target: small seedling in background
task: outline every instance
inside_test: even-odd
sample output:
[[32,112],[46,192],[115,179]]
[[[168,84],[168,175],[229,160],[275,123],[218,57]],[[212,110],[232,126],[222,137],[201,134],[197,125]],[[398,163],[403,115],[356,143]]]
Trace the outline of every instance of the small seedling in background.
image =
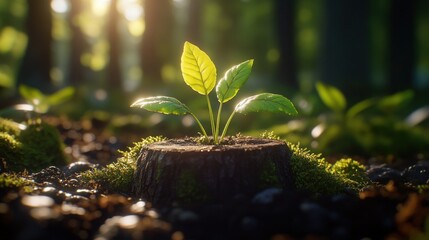
[[[20,95],[27,101],[27,104],[17,104],[14,109],[29,112],[34,112],[37,114],[43,114],[48,112],[51,107],[59,105],[69,100],[73,95],[75,91],[73,87],[67,87],[57,91],[57,92],[50,94],[43,94],[40,90],[24,85],[19,85],[19,91]],[[31,119],[31,117],[28,118]]]
[[[185,83],[198,93],[206,97],[213,139],[215,144],[220,144],[225,136],[231,121],[235,113],[265,112],[276,112],[293,115],[298,113],[291,101],[282,95],[270,93],[263,93],[246,98],[238,103],[228,119],[224,127],[221,135],[219,135],[222,108],[223,104],[234,98],[240,89],[247,81],[250,75],[253,64],[253,60],[248,60],[232,67],[225,74],[216,85],[216,67],[208,55],[196,46],[188,42],[185,42],[181,60],[181,70]],[[139,107],[144,109],[150,111],[166,114],[182,115],[189,114],[193,117],[199,126],[206,140],[209,139],[205,129],[197,117],[191,111],[187,106],[175,98],[166,96],[157,96],[138,99],[130,107]],[[209,93],[216,87],[216,93],[219,104],[218,112],[215,120],[211,103],[209,97]]]
[[[398,156],[406,156],[412,153],[425,151],[426,147],[429,142],[428,136],[417,126],[413,125],[411,120],[415,112],[406,117],[406,107],[412,100],[415,93],[411,90],[407,90],[381,97],[374,97],[363,100],[348,107],[345,96],[338,88],[319,81],[316,85],[316,90],[322,101],[331,111],[322,118],[320,123],[311,130],[311,134],[313,138],[313,147],[319,150],[330,151],[333,153],[342,151],[351,154],[359,154],[366,153],[370,155],[381,155],[394,154]],[[422,121],[418,118],[415,122]]]
[[31,105],[34,107],[34,111],[38,113],[46,113],[51,107],[59,105],[69,100],[73,96],[74,92],[74,87],[66,87],[54,93],[50,94],[43,94],[40,90],[24,85],[19,85],[19,91],[20,95]]

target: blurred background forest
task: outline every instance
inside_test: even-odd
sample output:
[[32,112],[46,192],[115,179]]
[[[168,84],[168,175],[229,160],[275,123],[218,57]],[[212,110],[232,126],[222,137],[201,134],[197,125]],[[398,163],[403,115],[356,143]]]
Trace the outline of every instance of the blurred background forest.
[[[30,86],[48,94],[68,86],[75,87],[74,99],[56,109],[56,114],[65,114],[72,118],[78,118],[90,114],[107,119],[116,115],[120,124],[133,124],[148,118],[146,135],[158,132],[148,127],[156,125],[163,130],[162,122],[175,129],[177,120],[153,114],[136,112],[127,107],[138,97],[154,95],[170,95],[182,100],[193,108],[204,107],[204,102],[184,85],[180,71],[180,58],[184,41],[190,41],[208,53],[218,68],[218,78],[222,76],[227,68],[253,57],[255,62],[251,78],[240,94],[242,98],[260,91],[268,91],[285,94],[296,104],[305,124],[289,118],[271,116],[258,116],[259,122],[250,121],[246,127],[236,123],[237,132],[251,129],[273,129],[292,138],[294,132],[299,132],[299,140],[308,146],[319,147],[323,144],[313,141],[326,131],[329,122],[342,120],[323,121],[329,108],[324,107],[317,94],[315,84],[320,81],[338,88],[346,97],[348,107],[365,99],[376,97],[391,96],[385,101],[398,105],[411,102],[408,106],[397,111],[376,112],[386,118],[403,120],[417,109],[426,109],[429,84],[429,1],[371,0],[201,0],[0,0],[0,108],[5,109],[23,100],[18,91],[20,85]],[[427,127],[427,121],[421,118],[410,127]],[[184,117],[179,125],[191,126],[189,119]],[[336,133],[325,140],[331,143]],[[409,90],[406,94],[391,95]],[[321,122],[324,128],[317,129]],[[194,128],[185,131],[195,132]],[[184,134],[178,130],[177,135]]]

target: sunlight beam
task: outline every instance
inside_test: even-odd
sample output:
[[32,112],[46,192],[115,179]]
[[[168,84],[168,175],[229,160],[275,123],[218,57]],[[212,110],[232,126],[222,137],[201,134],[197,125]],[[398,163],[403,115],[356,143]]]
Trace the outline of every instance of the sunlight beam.
[[66,0],[52,0],[51,3],[51,7],[54,12],[59,13],[66,13],[69,9],[69,2]]

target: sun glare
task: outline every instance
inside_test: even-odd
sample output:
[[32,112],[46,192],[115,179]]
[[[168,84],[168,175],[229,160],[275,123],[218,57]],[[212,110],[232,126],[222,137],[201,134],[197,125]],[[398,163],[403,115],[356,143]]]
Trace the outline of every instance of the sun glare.
[[69,4],[68,0],[52,0],[51,3],[51,7],[54,12],[59,13],[64,13],[68,11],[69,9]]
[[128,21],[133,21],[141,19],[144,13],[143,11],[142,2],[139,0],[121,0],[118,4],[118,9],[124,16]]
[[111,0],[92,0],[91,3],[92,13],[93,11],[94,15],[101,16],[105,15],[107,12],[111,3]]

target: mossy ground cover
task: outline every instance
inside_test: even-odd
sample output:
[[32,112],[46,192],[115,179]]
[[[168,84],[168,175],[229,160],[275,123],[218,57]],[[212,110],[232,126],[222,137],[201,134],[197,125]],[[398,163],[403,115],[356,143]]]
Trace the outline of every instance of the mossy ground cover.
[[113,192],[122,192],[129,193],[131,189],[131,183],[136,166],[136,160],[142,148],[146,145],[151,143],[161,141],[165,139],[161,136],[157,136],[153,137],[149,137],[145,138],[140,141],[133,143],[133,146],[129,147],[126,151],[119,151],[123,155],[118,158],[116,162],[111,163],[100,169],[96,169],[82,173],[80,176],[87,184],[94,184],[101,187],[102,189]]
[[[60,238],[66,236],[80,237],[79,233],[85,233],[88,238],[96,238],[109,225],[116,233],[115,237],[120,238],[128,234],[142,233],[141,225],[146,227],[150,221],[157,224],[161,221],[171,224],[173,231],[165,233],[165,239],[173,239],[179,230],[186,238],[207,239],[211,236],[219,236],[223,239],[268,239],[280,236],[295,239],[301,239],[307,236],[315,236],[322,239],[341,239],[334,234],[342,233],[343,239],[411,239],[426,239],[428,231],[427,202],[428,184],[411,189],[396,184],[378,185],[368,182],[363,172],[364,166],[352,159],[341,159],[332,164],[326,161],[321,154],[317,154],[296,144],[287,143],[292,152],[291,161],[294,176],[300,177],[297,185],[299,192],[280,191],[279,189],[266,189],[278,191],[262,191],[256,195],[232,201],[225,206],[207,204],[198,208],[190,208],[180,205],[158,210],[149,203],[138,199],[128,198],[126,192],[132,180],[131,175],[135,168],[135,161],[144,145],[164,139],[156,136],[134,143],[114,162],[102,168],[86,172],[78,178],[79,182],[95,183],[101,188],[110,188],[108,192],[121,194],[107,194],[103,191],[91,191],[83,186],[73,189],[64,186],[64,182],[54,186],[49,182],[38,183],[31,194],[25,193],[25,189],[30,189],[33,183],[22,177],[24,173],[10,174],[0,174],[0,192],[3,197],[0,204],[6,212],[2,223],[8,233],[17,236],[23,233],[29,233],[40,238]],[[54,199],[50,219],[34,219],[34,213],[40,208],[23,205],[28,199],[37,199],[39,196],[44,199]],[[267,180],[266,188],[275,186],[276,179],[271,179],[273,165],[267,165],[260,177]],[[131,218],[139,223],[131,229],[128,225],[123,228],[121,224],[112,225],[113,221],[129,220]],[[191,174],[182,177],[182,181],[193,183]],[[397,221],[398,216],[410,216],[401,222],[391,225]],[[80,214],[71,214],[69,206],[79,210]],[[190,188],[183,190],[192,192],[195,188],[190,183]],[[341,192],[357,193],[359,189],[359,194],[336,194]],[[262,196],[265,196],[262,202],[254,202]],[[92,194],[87,198],[82,196],[89,193]],[[56,191],[47,193],[46,189]],[[310,196],[301,192],[312,193]],[[296,218],[300,221],[289,221]],[[317,226],[318,232],[313,231]]]
[[20,129],[20,125],[10,120],[4,119],[0,119],[0,128],[2,131],[0,134],[0,146],[2,150],[0,153],[0,159],[5,166],[6,171],[18,172],[23,171],[36,172],[44,168],[52,165],[61,166],[67,164],[68,160],[64,152],[64,146],[59,131],[53,126],[43,122],[35,122],[29,123],[24,129]]
[[[330,164],[319,154],[312,153],[307,149],[303,148],[298,145],[286,142],[292,152],[291,161],[291,168],[295,185],[298,191],[306,192],[316,197],[326,195],[332,195],[346,192],[348,193],[353,192],[357,194],[359,189],[369,183],[369,179],[365,175],[365,167],[353,159],[341,159],[335,164]],[[122,156],[115,162],[110,164],[103,168],[85,172],[80,176],[85,182],[95,184],[101,186],[106,190],[113,192],[125,192],[129,193],[138,155],[143,147],[148,144],[159,141],[165,140],[165,138],[159,137],[148,137],[136,143],[126,151],[122,151]],[[265,187],[275,187],[279,186],[278,181],[273,174],[275,173],[275,165],[262,169],[261,181]],[[271,134],[262,136],[262,137],[279,139]],[[189,176],[185,180],[190,181]]]
[[34,182],[26,178],[25,178],[19,174],[13,173],[4,173],[0,174],[0,189],[4,190],[9,189],[21,189],[25,192],[31,192],[34,185]]

